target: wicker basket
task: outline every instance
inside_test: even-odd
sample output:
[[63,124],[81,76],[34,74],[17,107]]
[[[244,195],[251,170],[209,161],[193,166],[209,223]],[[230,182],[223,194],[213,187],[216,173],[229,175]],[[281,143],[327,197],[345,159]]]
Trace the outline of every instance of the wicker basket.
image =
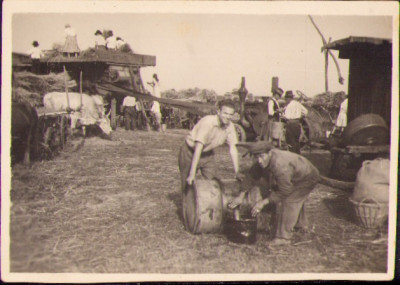
[[381,226],[385,221],[388,216],[388,203],[378,203],[375,199],[369,198],[365,198],[360,201],[356,201],[349,199],[353,205],[355,210],[356,215],[361,225],[367,228],[375,228]]

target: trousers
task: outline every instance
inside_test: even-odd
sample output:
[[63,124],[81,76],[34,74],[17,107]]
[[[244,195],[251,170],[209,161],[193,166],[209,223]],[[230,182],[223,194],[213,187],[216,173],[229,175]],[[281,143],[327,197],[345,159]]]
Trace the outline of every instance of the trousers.
[[[181,146],[178,158],[178,163],[180,172],[181,180],[181,187],[182,193],[186,188],[186,184],[187,184],[186,180],[190,172],[193,155],[193,150],[189,148],[186,142]],[[197,167],[197,171],[201,171],[202,176],[207,179],[211,179],[215,177],[215,159],[213,150],[208,152],[203,152],[201,156]]]
[[302,228],[308,228],[308,219],[306,215],[304,204],[307,198],[318,182],[318,175],[309,179],[305,179],[304,182],[299,183],[293,186],[295,190],[285,199],[281,201],[276,204],[276,230],[275,237],[279,238],[290,239],[293,234],[293,230],[295,227]]
[[285,134],[286,142],[289,146],[290,144],[290,151],[300,154],[300,144],[299,140],[301,132],[301,128],[300,121],[298,120],[289,120],[286,124],[286,136]]
[[128,130],[134,130],[136,125],[136,112],[135,107],[125,107],[124,113],[125,123],[125,129]]

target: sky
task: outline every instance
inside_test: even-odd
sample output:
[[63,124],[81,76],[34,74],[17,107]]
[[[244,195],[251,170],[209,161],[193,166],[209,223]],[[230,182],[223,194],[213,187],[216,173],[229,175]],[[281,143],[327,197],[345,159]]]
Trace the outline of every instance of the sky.
[[[204,14],[187,14],[183,13],[15,13],[12,17],[12,51],[26,53],[30,48],[33,40],[38,40],[42,49],[51,49],[54,43],[64,43],[64,25],[68,23],[77,31],[79,47],[83,50],[94,45],[94,32],[98,29],[112,29],[115,35],[123,38],[136,53],[154,55],[158,58],[156,67],[146,67],[141,69],[143,81],[149,81],[153,73],[157,73],[161,83],[160,87],[161,91],[173,88],[177,90],[197,87],[215,90],[220,95],[239,87],[242,75],[246,78],[246,86],[249,92],[259,96],[270,96],[272,76],[279,76],[279,86],[285,90],[299,90],[311,97],[325,91],[324,74],[324,56],[321,52],[322,40],[306,15],[251,15],[202,13]],[[333,41],[352,36],[364,36],[384,38],[392,38],[392,18],[387,16],[312,16],[326,38]],[[333,92],[343,91],[347,92],[348,60],[338,59],[345,82],[344,86],[339,84],[334,62],[329,58],[329,89]],[[337,58],[339,52],[333,51]]]

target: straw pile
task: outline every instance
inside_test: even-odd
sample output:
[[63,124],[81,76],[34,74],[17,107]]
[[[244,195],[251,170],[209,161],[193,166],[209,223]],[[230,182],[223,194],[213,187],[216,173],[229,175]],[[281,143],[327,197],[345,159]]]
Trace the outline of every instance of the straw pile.
[[[61,92],[65,90],[65,77],[64,73],[54,74],[56,73],[51,73],[47,75],[38,75],[28,72],[15,72],[13,80],[13,100],[18,102],[23,101],[28,101],[31,105],[36,107],[43,106],[42,100],[44,95],[50,92],[57,91]],[[67,77],[67,82],[68,88],[72,88],[76,86],[76,82]]]
[[176,91],[175,89],[171,89],[164,92],[162,92],[162,97],[170,99],[187,99],[187,100],[203,102],[214,103],[217,101],[217,94],[214,90],[202,89],[195,87],[197,88],[193,88]]
[[323,106],[328,109],[337,109],[337,111],[340,107],[340,105],[345,98],[346,93],[342,92],[338,92],[334,93],[330,92],[326,92],[316,95],[312,100],[312,104],[315,105],[319,106]]

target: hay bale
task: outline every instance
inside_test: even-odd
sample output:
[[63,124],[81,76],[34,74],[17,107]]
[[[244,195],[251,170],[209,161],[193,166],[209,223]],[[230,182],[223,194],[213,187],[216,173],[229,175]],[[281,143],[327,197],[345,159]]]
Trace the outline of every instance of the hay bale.
[[[62,93],[65,89],[65,77],[64,73],[52,73],[45,75],[39,75],[28,72],[15,72],[13,80],[13,92],[12,99],[18,102],[22,101],[29,102],[31,105],[36,107],[43,106],[43,96],[48,93],[57,91]],[[67,84],[68,88],[72,88],[77,86],[76,82],[68,76],[67,79]]]

